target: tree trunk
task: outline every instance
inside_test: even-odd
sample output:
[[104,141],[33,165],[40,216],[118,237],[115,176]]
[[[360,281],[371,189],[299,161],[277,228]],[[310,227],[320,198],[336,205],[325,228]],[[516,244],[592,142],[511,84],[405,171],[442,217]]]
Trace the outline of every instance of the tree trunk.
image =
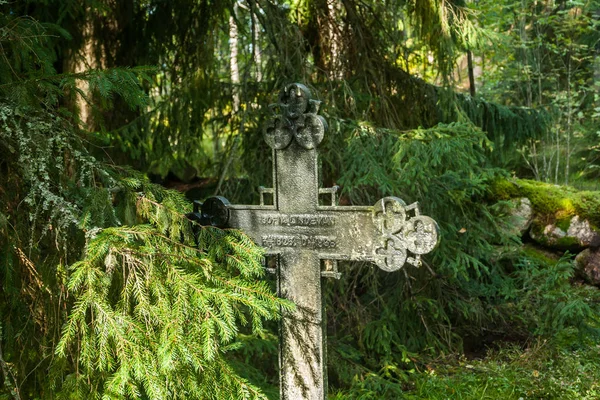
[[238,61],[238,31],[235,19],[235,15],[237,11],[237,4],[235,4],[233,8],[233,13],[229,19],[229,36],[230,58],[230,73],[232,88],[232,95],[233,113],[237,113],[239,111],[240,101],[240,95],[239,91],[240,87],[240,77]]
[[474,75],[473,58],[472,53],[469,49],[467,52],[468,71],[469,83],[469,90],[471,97],[475,97],[476,93],[475,80]]
[[[94,46],[94,29],[92,20],[94,17],[89,7],[85,13],[86,18],[81,25],[81,44],[79,48],[70,49],[68,57],[65,57],[63,67],[65,72],[72,73],[82,73],[100,66],[94,56],[95,49]],[[92,109],[89,101],[92,95],[89,89],[89,84],[79,79],[76,83],[77,88],[83,95],[78,93],[74,94],[74,101],[75,115],[77,115],[84,129],[93,130],[94,126],[92,115]]]
[[570,163],[571,149],[572,123],[572,114],[573,110],[572,103],[572,93],[571,89],[572,73],[572,65],[571,54],[570,51],[568,55],[567,68],[567,126],[566,149],[565,172],[565,185],[569,184]]
[[253,57],[256,68],[256,81],[261,83],[262,79],[262,61],[261,52],[259,47],[260,39],[259,28],[260,26],[255,12],[251,8],[252,26],[252,41],[253,39],[252,48]]

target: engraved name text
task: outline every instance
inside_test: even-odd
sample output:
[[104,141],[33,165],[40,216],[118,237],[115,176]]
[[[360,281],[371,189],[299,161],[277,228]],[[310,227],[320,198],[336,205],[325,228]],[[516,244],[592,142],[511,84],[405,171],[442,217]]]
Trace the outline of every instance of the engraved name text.
[[305,214],[268,214],[260,217],[260,222],[262,225],[281,226],[313,226],[326,227],[335,225],[336,219],[334,216]]
[[265,235],[261,237],[262,246],[269,248],[278,247],[299,247],[312,249],[329,248],[335,248],[337,245],[335,237],[317,236],[295,235]]

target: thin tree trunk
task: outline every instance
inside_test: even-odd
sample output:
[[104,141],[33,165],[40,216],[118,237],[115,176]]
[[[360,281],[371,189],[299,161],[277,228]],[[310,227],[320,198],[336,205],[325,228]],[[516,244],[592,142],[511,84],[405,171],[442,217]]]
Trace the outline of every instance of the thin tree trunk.
[[475,82],[473,64],[473,58],[472,53],[469,49],[467,52],[468,69],[469,85],[469,89],[471,97],[475,97],[476,93]]
[[259,27],[258,20],[255,13],[251,9],[252,15],[252,35],[253,39],[252,48],[253,58],[255,63],[256,69],[256,78],[257,82],[262,82],[262,61],[261,54],[259,46],[260,41]]
[[[220,192],[221,188],[238,147],[239,137],[244,133],[244,129],[247,106],[244,112],[242,118],[240,130],[236,136],[233,124],[233,115],[237,115],[240,110],[240,77],[238,61],[238,50],[239,42],[238,31],[235,18],[238,8],[237,1],[234,5],[229,21],[229,34],[230,56],[230,75],[232,87],[232,107],[231,130],[233,136],[233,142],[231,149],[221,172],[219,180],[214,193],[216,195]],[[244,82],[247,82],[247,72],[244,78]]]
[[333,79],[340,80],[343,76],[341,57],[342,40],[341,35],[341,26],[339,24],[341,9],[341,3],[335,0],[327,0],[328,16],[326,23],[330,44],[330,75]]
[[[522,0],[521,3],[522,11],[522,15],[519,21],[519,32],[522,48],[522,61],[525,66],[529,67],[527,70],[528,72],[526,76],[526,106],[531,109],[533,105],[533,89],[531,73],[530,57],[527,45],[528,40],[526,26],[527,22],[526,18],[527,6],[526,1]],[[531,144],[531,153],[530,151],[531,160],[528,164],[534,174],[536,180],[539,180],[539,172],[537,148],[536,146],[535,139],[532,139]],[[524,157],[528,157],[525,154]]]
[[[556,136],[555,134],[556,144],[556,157],[555,176],[554,183],[558,185],[558,176],[560,164],[560,133],[559,124],[556,124],[555,131],[556,129]],[[558,86],[557,91],[560,89]]]
[[233,112],[236,113],[239,111],[240,101],[240,95],[239,91],[240,83],[240,77],[238,61],[238,31],[235,19],[235,15],[238,7],[236,2],[233,8],[232,14],[229,19],[229,34],[230,56],[230,75],[232,87],[232,94]]
[[486,61],[485,54],[482,54],[481,57],[481,61],[480,66],[481,64],[480,83],[480,87],[482,90],[485,86],[485,75]]
[[[65,71],[75,73],[82,73],[99,66],[94,57],[94,40],[93,33],[94,29],[92,20],[94,16],[88,7],[85,13],[86,18],[82,23],[82,28],[81,32],[82,44],[80,48],[71,50],[71,55],[65,58],[64,67]],[[87,100],[79,93],[75,94],[74,103],[77,115],[79,119],[86,129],[93,130],[92,109],[88,101],[89,100],[91,95],[88,82],[81,80],[76,80],[76,88],[88,98]]]
[[220,144],[219,131],[217,127],[217,124],[214,123],[215,119],[215,112],[214,108],[210,108],[210,116],[212,123],[212,128],[213,150],[213,159],[216,160],[219,158],[220,150]]
[[[538,107],[541,107],[543,104],[542,76],[541,63],[541,52],[538,45],[537,52],[536,62],[538,78],[537,76],[538,102]],[[541,141],[542,155],[542,175],[540,180],[549,181],[550,169],[548,165],[548,161],[544,147],[543,137]],[[550,138],[550,134],[546,133],[547,137]]]
[[570,51],[568,56],[567,71],[567,128],[566,149],[565,172],[565,185],[569,185],[570,155],[571,157],[570,141],[572,133],[572,93],[571,89],[572,71],[572,63]]

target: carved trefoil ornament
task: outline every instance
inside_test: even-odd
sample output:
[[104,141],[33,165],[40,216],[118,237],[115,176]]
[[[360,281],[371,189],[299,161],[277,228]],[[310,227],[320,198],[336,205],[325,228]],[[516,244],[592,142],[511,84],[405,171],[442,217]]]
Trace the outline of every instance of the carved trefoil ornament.
[[[417,267],[421,264],[421,255],[429,253],[437,246],[439,238],[437,224],[432,218],[421,215],[417,203],[406,206],[405,202],[399,198],[390,196],[379,200],[373,208],[373,221],[381,234],[380,245],[376,250],[375,263],[382,269],[389,272],[398,270],[407,262]],[[414,216],[408,216],[412,212]]]
[[[317,100],[312,99],[309,89],[305,86],[301,84],[295,83],[286,86],[279,95],[279,103],[270,105],[269,107],[275,115],[265,124],[264,131],[265,140],[270,147],[275,150],[281,150],[287,148],[293,139],[302,147],[306,149],[313,149],[317,147],[322,140],[327,129],[327,124],[325,120],[322,116],[317,115],[321,102]],[[279,110],[278,114],[275,110]]]

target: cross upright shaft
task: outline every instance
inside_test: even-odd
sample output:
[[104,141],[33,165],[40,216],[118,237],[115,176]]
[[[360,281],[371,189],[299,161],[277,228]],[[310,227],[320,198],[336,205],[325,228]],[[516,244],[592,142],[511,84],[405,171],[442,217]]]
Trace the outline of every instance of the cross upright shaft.
[[277,208],[280,212],[287,213],[313,213],[317,210],[318,202],[318,181],[317,158],[316,150],[312,149],[300,151],[300,147],[295,141],[290,145],[290,149],[274,151],[274,181],[275,196],[274,201]]
[[281,91],[278,104],[270,107],[280,109],[264,128],[265,140],[273,150],[273,190],[273,205],[265,205],[261,192],[261,206],[231,205],[224,198],[210,198],[202,206],[202,212],[195,217],[204,223],[241,229],[270,254],[278,255],[278,290],[280,295],[296,303],[296,309],[283,315],[280,330],[280,391],[282,400],[325,399],[327,394],[323,308],[322,303],[322,276],[339,276],[338,270],[321,272],[320,259],[370,261],[389,272],[397,270],[407,262],[419,267],[420,256],[432,250],[438,243],[437,225],[431,218],[420,215],[417,203],[407,205],[396,197],[385,197],[372,206],[336,206],[334,201],[335,189],[322,189],[332,194],[332,206],[320,206],[317,157],[316,148],[323,138],[327,125],[324,119],[317,114],[320,102],[311,99],[310,90],[301,84],[290,84]]
[[[282,400],[303,399],[324,399],[326,395],[324,334],[320,262],[318,255],[312,249],[297,249],[290,246],[279,253],[279,294],[296,303],[296,310],[283,316],[280,328],[280,390]],[[302,148],[299,141],[293,140],[285,149],[273,148],[274,188],[274,205],[279,212],[291,215],[314,215],[318,205],[318,178],[317,155],[313,142],[307,148]],[[292,121],[285,121],[282,128],[287,124],[288,132],[296,135],[309,118],[303,115],[310,100],[303,87],[290,88],[281,95],[287,98],[287,112],[293,116]],[[324,133],[325,125],[323,119],[313,118],[316,125],[317,138]],[[265,129],[278,131],[277,120],[273,126]],[[279,130],[275,135],[283,133]]]
[[[296,303],[296,310],[283,316],[280,329],[280,383],[282,400],[303,399],[326,399],[326,373],[320,260],[315,251],[308,249],[295,250],[292,246],[279,254],[279,289],[280,295]],[[316,214],[318,203],[318,180],[317,157],[315,149],[300,149],[300,145],[294,141],[290,146],[290,150],[274,150],[275,200],[277,209],[283,213]]]

